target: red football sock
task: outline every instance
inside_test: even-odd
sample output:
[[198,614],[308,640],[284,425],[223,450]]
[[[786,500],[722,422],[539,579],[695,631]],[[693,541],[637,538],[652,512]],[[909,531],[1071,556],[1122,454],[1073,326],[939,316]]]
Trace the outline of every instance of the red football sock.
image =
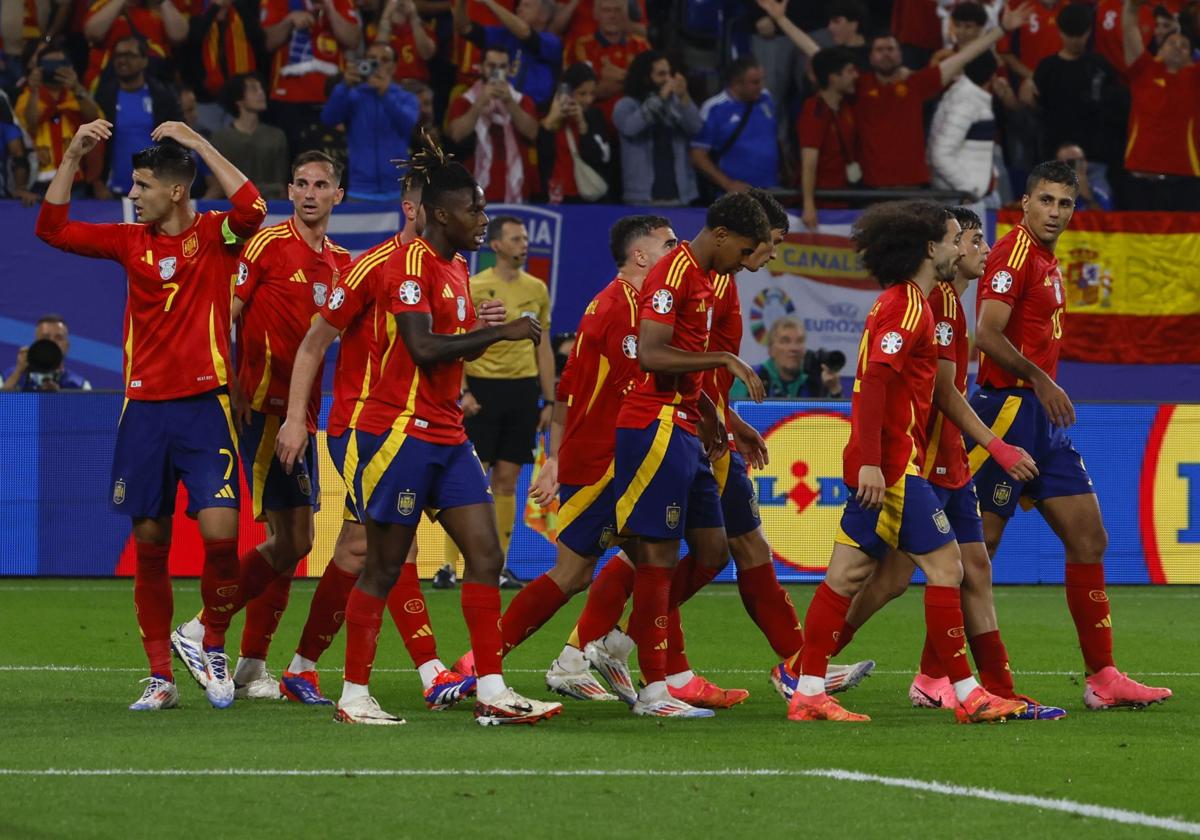
[[835,656],[843,651],[850,643],[853,639],[856,633],[858,628],[846,620],[838,634],[836,646],[833,652]]
[[633,611],[630,623],[630,634],[637,642],[639,667],[646,684],[664,681],[666,676],[666,667],[671,586],[673,569],[642,564],[637,568],[633,593]]
[[995,630],[975,636],[969,640],[970,646],[982,684],[990,693],[1010,699],[1015,697],[1013,680],[1006,649],[1001,639],[999,631]]
[[689,553],[680,560],[675,569],[672,580],[670,595],[670,604],[673,609],[684,603],[716,577],[720,572],[722,568],[710,568],[696,563]]
[[935,679],[945,678],[947,674],[941,663],[938,653],[931,640],[927,629],[922,650],[919,669],[920,673],[927,677]]
[[461,604],[468,631],[475,662],[475,671],[478,676],[502,674],[503,635],[499,586],[468,582],[462,585]]
[[563,592],[555,581],[544,573],[527,584],[518,592],[505,611],[502,620],[504,631],[504,651],[505,655],[536,631],[560,609],[569,600],[569,596]]
[[168,567],[169,545],[137,542],[136,547],[136,562],[134,586],[134,597],[135,609],[143,645],[152,675],[173,681],[170,640],[173,611],[173,592]]
[[344,676],[345,681],[361,685],[369,684],[382,623],[382,617],[386,603],[385,599],[372,596],[356,586],[352,589],[346,605],[346,658]]
[[966,648],[959,587],[939,586],[926,584],[924,597],[927,638],[934,649],[948,678],[954,683],[972,676]]
[[1067,563],[1065,569],[1065,582],[1068,607],[1075,624],[1087,672],[1093,674],[1114,664],[1112,652],[1112,627],[1109,603],[1105,588],[1104,568],[1102,564]]
[[616,626],[634,589],[635,569],[618,556],[613,556],[604,566],[591,585],[584,608],[578,620],[576,630],[581,651],[590,642],[605,636]]
[[425,600],[422,593],[416,564],[406,562],[403,566],[399,577],[388,596],[387,605],[390,613],[413,663],[416,668],[437,658],[436,638],[433,631]]
[[312,598],[307,619],[302,632],[297,652],[302,658],[317,661],[332,642],[344,623],[348,598],[358,578],[358,574],[351,574],[341,569],[334,562],[328,562]]
[[242,657],[265,660],[272,640],[289,600],[293,572],[289,572],[276,577],[261,594],[249,601],[246,608],[246,615],[241,642],[240,651]]
[[682,629],[680,611],[676,608],[671,610],[668,621],[666,666],[665,671],[667,675],[679,674],[691,670],[685,649],[685,639]]
[[747,612],[762,632],[777,656],[784,658],[790,657],[802,648],[804,638],[802,626],[796,614],[790,595],[778,582],[773,563],[768,563],[738,572],[738,588]]
[[[213,614],[230,617],[240,608],[240,575],[236,539],[204,541],[205,558],[200,585],[205,616]],[[203,643],[205,649],[224,648],[228,617],[223,624],[205,624]]]
[[829,661],[837,644],[837,635],[843,626],[852,600],[835,592],[823,581],[818,587],[806,614],[804,629],[805,645],[799,654],[800,666],[797,672],[806,676],[825,677]]
[[279,574],[257,548],[251,548],[240,557],[239,564],[239,580],[238,589],[233,598],[233,608],[227,612],[218,612],[205,609],[201,619],[206,631],[211,628],[217,638],[223,639],[234,614],[244,607],[246,603],[261,593]]

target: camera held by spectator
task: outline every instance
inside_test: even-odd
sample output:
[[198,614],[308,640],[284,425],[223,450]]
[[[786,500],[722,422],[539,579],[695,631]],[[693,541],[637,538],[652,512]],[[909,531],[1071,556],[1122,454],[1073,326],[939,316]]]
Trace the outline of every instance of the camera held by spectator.
[[17,355],[17,365],[6,372],[0,390],[9,391],[56,391],[69,389],[90,390],[92,386],[85,378],[65,367],[65,359],[70,346],[67,326],[61,315],[49,314],[41,317],[35,326],[34,341],[27,347],[21,348]]
[[[806,329],[799,319],[789,315],[781,317],[773,322],[768,332],[768,359],[756,367],[755,371],[763,383],[767,398],[778,399],[815,398],[842,399],[842,387],[839,373],[846,363],[846,357],[841,351],[820,349],[813,351],[806,348]],[[733,384],[730,399],[745,399],[748,395],[747,387],[739,381]]]

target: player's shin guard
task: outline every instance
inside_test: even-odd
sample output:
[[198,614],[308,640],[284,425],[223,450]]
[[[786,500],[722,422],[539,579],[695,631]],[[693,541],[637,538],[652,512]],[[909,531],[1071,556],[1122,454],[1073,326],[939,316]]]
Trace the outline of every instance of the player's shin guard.
[[148,661],[151,675],[172,681],[170,637],[173,608],[173,593],[168,567],[169,545],[137,542],[136,547],[136,564],[134,586],[134,599],[136,614],[143,645]]
[[406,562],[403,566],[399,577],[388,596],[387,607],[416,669],[437,658],[436,638],[433,631],[425,600],[421,591],[417,567],[415,563]]
[[679,608],[671,609],[668,620],[666,670],[667,675],[682,674],[691,670],[685,648],[685,639],[682,628]]
[[791,666],[794,672],[809,677],[824,678],[851,603],[851,599],[839,594],[822,581],[815,592],[805,617],[804,632],[805,644],[799,655],[799,667]]
[[461,607],[468,628],[472,651],[474,655],[476,676],[502,675],[502,660],[503,632],[501,626],[501,600],[498,586],[469,582],[463,582],[461,589]]
[[927,629],[921,654],[919,670],[922,675],[935,679],[941,679],[947,676],[946,671],[943,667],[937,650],[932,641],[927,627]]
[[351,591],[346,607],[346,655],[344,678],[346,682],[364,686],[369,684],[382,623],[382,618],[386,603],[385,599],[375,597],[356,587]]
[[968,659],[959,587],[927,585],[924,598],[927,638],[934,649],[946,675],[953,684],[973,677]]
[[240,652],[242,658],[266,660],[270,645],[289,600],[293,572],[277,576],[262,593],[247,604],[245,624],[241,641]]
[[859,628],[847,620],[843,624],[843,626],[839,634],[837,645],[834,651],[835,656],[840,653],[850,644]]
[[511,601],[503,616],[503,649],[506,654],[535,632],[563,606],[567,603],[569,597],[549,575],[543,574],[526,585]]
[[340,569],[335,563],[329,562],[314,593],[297,651],[302,658],[316,662],[330,645],[344,623],[348,598],[359,576]]
[[683,557],[676,566],[671,583],[670,602],[672,609],[689,600],[697,592],[713,580],[720,572],[722,568],[711,568],[698,564],[689,553]]
[[992,694],[1008,699],[1016,698],[1007,652],[998,630],[985,633],[969,638],[969,643],[982,685]]
[[[236,539],[204,541],[205,559],[200,585],[205,616],[232,616],[241,605],[240,592],[240,576]],[[204,649],[224,648],[228,617],[223,623],[205,624],[203,643]]]
[[777,656],[787,658],[803,647],[804,639],[803,630],[790,596],[777,581],[773,562],[738,571],[738,589],[747,612],[766,638]]
[[1112,626],[1109,603],[1105,588],[1104,569],[1102,564],[1067,563],[1065,569],[1065,586],[1068,605],[1077,633],[1087,672],[1093,674],[1114,665],[1112,653]]
[[589,643],[604,636],[616,626],[634,589],[635,569],[618,555],[614,555],[604,566],[593,582],[588,594],[584,609],[578,620],[572,644],[581,651]]
[[233,616],[250,600],[258,596],[279,574],[257,548],[251,548],[240,557],[239,564],[239,584],[232,609],[227,612],[204,610],[201,620],[206,630],[212,629],[216,638],[224,640],[225,634]]
[[673,569],[642,564],[637,568],[633,593],[633,613],[630,624],[630,634],[638,643],[638,661],[643,678],[647,684],[665,681],[667,656],[671,582]]

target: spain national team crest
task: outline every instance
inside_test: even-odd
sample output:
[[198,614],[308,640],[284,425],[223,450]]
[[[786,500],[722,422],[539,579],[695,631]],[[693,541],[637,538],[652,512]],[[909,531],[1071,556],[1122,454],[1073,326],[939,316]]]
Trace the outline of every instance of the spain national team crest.
[[994,487],[993,494],[993,503],[1001,507],[1007,505],[1011,499],[1012,491],[1012,487],[1006,483],[1000,482]]
[[114,504],[119,505],[123,503],[126,497],[126,485],[123,479],[118,479],[114,484],[112,500]]
[[665,523],[668,529],[674,530],[679,526],[681,518],[681,506],[672,504],[666,507],[665,512]]
[[324,283],[314,283],[312,287],[314,303],[318,307],[324,307],[328,296],[328,285]]
[[195,255],[198,250],[198,239],[197,234],[193,232],[184,241],[182,245],[182,253],[185,258],[189,258]]
[[165,281],[170,279],[174,276],[176,269],[177,261],[175,256],[161,258],[158,263],[160,278]]
[[398,496],[397,509],[400,514],[406,516],[411,515],[415,510],[416,496],[415,492],[407,491],[401,491]]
[[615,528],[611,526],[603,526],[599,539],[599,544],[602,549],[607,550],[612,544],[615,537]]
[[945,512],[939,509],[932,517],[933,522],[938,531],[943,534],[950,534],[951,527],[947,516]]
[[297,485],[302,495],[311,497],[312,493],[312,486],[310,476],[306,473],[297,473]]

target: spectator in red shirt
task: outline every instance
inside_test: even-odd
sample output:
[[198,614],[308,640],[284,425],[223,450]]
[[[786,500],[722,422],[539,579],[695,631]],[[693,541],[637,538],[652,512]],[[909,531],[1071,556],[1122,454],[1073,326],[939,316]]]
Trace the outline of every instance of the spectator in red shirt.
[[[1062,40],[1057,21],[1059,12],[1068,5],[1069,0],[1038,0],[1027,22],[1001,40],[997,49],[1005,66],[1011,74],[1016,85],[1019,101],[1028,107],[1034,107],[1036,103],[1036,88],[1033,81],[1034,72],[1042,60],[1059,52],[1062,47]],[[1025,1],[1012,0],[1010,8]]]
[[859,74],[853,52],[840,46],[822,50],[813,56],[811,66],[819,91],[805,101],[797,125],[800,153],[800,185],[803,203],[802,221],[806,228],[817,229],[817,202],[814,195],[816,189],[844,189],[859,183],[862,178],[861,168],[857,161],[857,129],[852,104],[846,99],[854,95]]
[[941,20],[938,14],[938,0],[894,0],[892,7],[891,29],[901,47],[904,64],[914,70],[928,65],[932,53],[942,47],[943,41]]
[[[975,58],[993,47],[1003,35],[1023,25],[1032,10],[1026,5],[1015,9],[1006,9],[999,25],[940,63],[914,72],[903,65],[900,44],[893,34],[878,34],[871,40],[870,71],[859,76],[856,88],[855,114],[858,121],[859,153],[864,185],[876,188],[927,185],[930,178],[926,157],[926,143],[923,114],[924,103],[935,96]],[[757,0],[779,27],[810,58],[819,51],[819,44],[789,21],[785,15],[786,0]]]
[[188,22],[171,0],[156,3],[149,0],[96,0],[89,8],[83,32],[91,47],[87,69],[84,75],[84,82],[90,89],[108,65],[113,48],[118,41],[129,36],[139,36],[147,42],[151,57],[151,71],[157,74],[162,70],[162,61],[170,55],[171,48],[183,44],[188,35]]
[[[1126,69],[1123,43],[1122,10],[1123,0],[1100,0],[1095,7],[1095,30],[1094,49],[1116,69],[1122,72]],[[1181,9],[1184,0],[1167,0],[1157,5],[1143,3],[1136,8],[1138,24],[1143,43],[1153,53],[1157,54],[1157,48],[1169,33],[1178,30],[1175,14]]]
[[1156,59],[1145,48],[1133,3],[1126,0],[1122,14],[1124,52],[1131,95],[1131,109],[1124,165],[1129,175],[1123,209],[1200,211],[1200,66],[1192,62],[1192,43],[1179,31],[1166,37]]
[[510,57],[504,49],[487,49],[483,54],[482,77],[450,104],[446,119],[446,139],[459,147],[460,156],[482,189],[488,202],[521,203],[537,191],[537,173],[529,153],[530,145],[537,137],[538,122],[533,101],[513,88],[508,81]]
[[266,51],[272,54],[269,94],[275,123],[286,132],[293,158],[299,149],[301,134],[311,127],[319,124],[321,108],[327,98],[327,82],[339,74],[345,51],[358,48],[361,36],[360,18],[352,0],[262,0],[262,19]]
[[589,62],[597,75],[597,103],[610,121],[617,100],[622,96],[627,70],[633,58],[651,48],[646,39],[634,33],[626,0],[595,0],[594,8],[597,27],[594,33],[580,36],[564,56],[564,63]]
[[[563,73],[559,92],[552,101],[548,113],[541,121],[537,144],[539,168],[543,190],[551,203],[597,201],[604,197],[610,184],[611,144],[607,139],[611,132],[602,112],[594,106],[596,77],[590,65],[581,62],[570,66]],[[600,177],[581,184],[576,175],[580,172],[576,158]],[[605,193],[599,193],[602,180],[605,188]]]
[[[77,130],[86,123],[105,116],[80,81],[62,49],[52,45],[43,51],[35,52],[29,66],[26,88],[17,99],[14,109],[18,121],[32,139],[37,161],[37,170],[32,192],[44,194]],[[103,197],[108,194],[101,177],[104,149],[98,146],[86,157],[84,165],[75,177],[77,187],[86,182]]]
[[435,56],[437,48],[435,28],[423,21],[413,0],[388,0],[380,16],[378,23],[367,26],[366,34],[368,42],[384,42],[389,44],[396,55],[394,78],[398,83],[411,78],[429,83],[431,77],[427,63]]
[[199,120],[207,134],[214,133],[228,123],[227,115],[221,101],[221,95],[227,82],[237,76],[256,73],[263,59],[263,35],[260,23],[259,3],[255,0],[213,0],[207,7],[189,18],[187,42],[179,68],[184,81],[196,94]]
[[[563,40],[568,63],[572,60],[574,44],[578,38],[594,33],[597,29],[597,21],[594,0],[559,0],[557,9],[548,29]],[[626,0],[627,14],[629,21],[628,33],[644,38],[648,38],[646,0]]]

